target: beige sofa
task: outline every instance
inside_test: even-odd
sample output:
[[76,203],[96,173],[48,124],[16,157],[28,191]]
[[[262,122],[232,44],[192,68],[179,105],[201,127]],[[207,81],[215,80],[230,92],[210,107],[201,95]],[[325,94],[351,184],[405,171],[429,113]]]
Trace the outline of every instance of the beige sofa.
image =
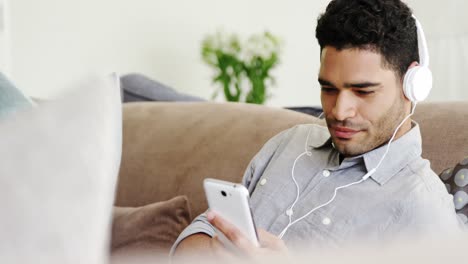
[[[325,123],[312,116],[284,109],[253,105],[226,103],[151,103],[125,103],[123,110],[123,153],[115,204],[117,205],[114,218],[112,245],[114,255],[123,255],[136,249],[140,250],[147,249],[165,254],[174,240],[192,218],[206,210],[207,206],[202,188],[202,180],[207,177],[219,178],[239,182],[248,163],[253,156],[269,138],[283,130],[300,123]],[[418,106],[414,118],[420,124],[423,138],[423,156],[431,161],[432,168],[438,174],[446,168],[452,167],[468,154],[468,102],[446,102],[442,103],[423,103]]]

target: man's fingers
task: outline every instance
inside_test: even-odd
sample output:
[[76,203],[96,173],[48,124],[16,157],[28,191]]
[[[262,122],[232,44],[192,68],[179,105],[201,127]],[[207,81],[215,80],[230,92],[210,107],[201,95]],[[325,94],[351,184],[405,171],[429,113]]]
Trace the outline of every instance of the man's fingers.
[[[289,251],[283,241],[274,235],[260,228],[258,232],[261,248],[255,246],[247,237],[242,234],[240,230],[228,221],[224,219],[220,216],[210,210],[207,214],[207,218],[212,225],[225,235],[227,239],[231,241],[240,252],[236,252],[244,256],[255,257],[255,255],[277,253],[286,253]],[[225,256],[229,255],[223,244],[216,235],[213,239],[213,246],[218,253],[217,256],[225,255]]]
[[211,211],[207,212],[207,217],[211,224],[219,230],[236,246],[242,251],[246,253],[250,252],[255,246],[245,237],[239,229],[232,224],[215,213]]

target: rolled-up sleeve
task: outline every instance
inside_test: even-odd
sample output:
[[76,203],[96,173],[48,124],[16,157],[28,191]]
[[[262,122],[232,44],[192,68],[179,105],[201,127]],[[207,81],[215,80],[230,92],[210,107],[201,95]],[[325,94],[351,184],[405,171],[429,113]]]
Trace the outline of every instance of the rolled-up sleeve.
[[214,228],[208,221],[205,212],[194,219],[190,225],[184,229],[175,242],[171,248],[170,253],[171,257],[174,254],[175,250],[182,240],[190,236],[198,233],[202,233],[208,235],[212,238],[215,234],[215,230]]

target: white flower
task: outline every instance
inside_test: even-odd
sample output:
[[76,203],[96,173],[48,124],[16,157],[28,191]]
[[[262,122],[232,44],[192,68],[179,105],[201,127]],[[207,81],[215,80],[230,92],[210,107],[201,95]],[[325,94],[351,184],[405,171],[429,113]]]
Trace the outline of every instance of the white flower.
[[210,35],[205,38],[203,42],[203,46],[211,48],[212,50],[219,51],[226,54],[235,55],[240,51],[240,44],[237,35],[233,34],[227,34],[223,31],[219,31],[214,34],[215,35]]
[[264,60],[268,59],[274,54],[278,54],[280,50],[279,49],[280,45],[279,41],[275,38],[269,33],[265,32],[264,34],[260,34],[254,35],[249,38],[245,44],[244,52],[243,56],[246,61],[251,61],[254,57],[259,57]]

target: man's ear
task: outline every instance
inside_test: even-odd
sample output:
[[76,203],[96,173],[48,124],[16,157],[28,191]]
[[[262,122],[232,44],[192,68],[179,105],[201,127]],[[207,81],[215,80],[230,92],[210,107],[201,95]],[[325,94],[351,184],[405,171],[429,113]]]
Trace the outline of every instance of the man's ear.
[[416,66],[419,66],[419,63],[417,61],[413,61],[409,66],[407,70],[408,70]]

